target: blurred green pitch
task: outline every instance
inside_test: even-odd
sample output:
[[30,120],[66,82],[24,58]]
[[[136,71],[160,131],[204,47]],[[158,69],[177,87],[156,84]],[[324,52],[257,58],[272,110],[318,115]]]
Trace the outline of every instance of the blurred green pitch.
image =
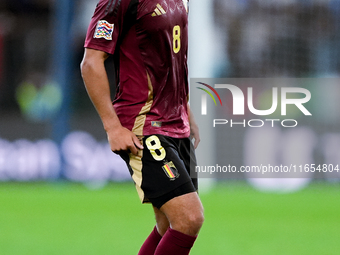
[[[0,254],[7,255],[77,255],[110,254],[129,255],[137,254],[139,247],[153,228],[154,222],[151,205],[141,205],[132,183],[113,183],[100,190],[90,190],[81,184],[61,183],[0,183]],[[243,182],[219,184],[208,193],[200,194],[205,207],[206,220],[191,254],[196,255],[210,254],[219,255],[229,254],[246,255],[281,255],[340,254],[340,184],[315,183],[300,192],[289,194],[269,194],[256,191]]]

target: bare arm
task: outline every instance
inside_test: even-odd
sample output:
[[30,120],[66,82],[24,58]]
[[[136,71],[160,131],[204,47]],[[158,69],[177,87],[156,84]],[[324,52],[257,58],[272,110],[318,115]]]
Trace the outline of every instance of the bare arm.
[[193,115],[190,109],[189,103],[188,106],[188,113],[190,126],[191,134],[191,138],[195,140],[194,143],[195,150],[197,148],[199,143],[200,143],[200,138],[198,125],[197,125]]
[[142,149],[143,147],[137,137],[129,130],[122,126],[114,109],[111,102],[109,82],[105,68],[104,63],[108,56],[105,52],[91,49],[85,49],[85,52],[83,60],[81,64],[81,71],[85,86],[89,96],[97,111],[102,121],[105,130],[107,134],[109,143],[113,152],[130,150],[134,154],[138,154],[138,149]]

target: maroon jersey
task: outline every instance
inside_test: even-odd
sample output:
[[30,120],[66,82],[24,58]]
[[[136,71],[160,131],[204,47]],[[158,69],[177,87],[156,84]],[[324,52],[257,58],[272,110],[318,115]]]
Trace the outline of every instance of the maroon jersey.
[[187,0],[99,0],[86,37],[85,47],[103,51],[115,56],[118,86],[116,97],[113,104],[122,125],[131,130],[137,135],[143,135],[160,134],[177,138],[189,137],[190,131],[187,109],[188,87],[187,52],[188,44],[188,33]]

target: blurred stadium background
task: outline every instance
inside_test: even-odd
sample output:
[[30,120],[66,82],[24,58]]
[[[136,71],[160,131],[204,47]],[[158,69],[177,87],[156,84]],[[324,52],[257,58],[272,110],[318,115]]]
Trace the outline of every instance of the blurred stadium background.
[[[0,254],[137,254],[138,248],[152,228],[154,221],[150,207],[140,205],[126,168],[121,160],[110,152],[100,121],[87,96],[81,80],[79,65],[82,57],[84,36],[97,0],[1,0],[0,5]],[[194,78],[228,77],[239,78],[290,77],[305,78],[340,77],[340,0],[192,0],[190,4],[190,50],[189,54],[190,76]],[[267,181],[262,185],[244,180],[201,180],[201,196],[206,209],[206,222],[192,254],[247,254],[251,255],[282,254],[339,254],[340,202],[339,173],[329,175],[313,176],[299,183]],[[309,146],[307,158],[313,163],[339,164],[340,159],[340,114],[339,85],[326,88],[319,88],[313,92],[328,104],[320,104],[312,110],[330,114],[316,114],[316,120],[289,138],[306,137]],[[199,165],[236,160],[243,162],[247,154],[247,132],[202,137],[202,143],[197,152]],[[228,155],[220,155],[218,147],[228,145]],[[209,149],[213,144],[217,144],[216,151]],[[107,67],[112,67],[112,62],[108,60]]]

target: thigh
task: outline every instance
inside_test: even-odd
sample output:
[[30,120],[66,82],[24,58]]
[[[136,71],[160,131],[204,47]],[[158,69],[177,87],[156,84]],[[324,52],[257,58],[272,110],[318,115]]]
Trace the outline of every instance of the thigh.
[[199,213],[198,214],[204,213],[203,212],[203,207],[197,192],[194,192],[186,194],[174,198],[165,203],[160,209],[160,211],[164,213],[168,218],[170,222],[175,219],[183,217],[183,218],[190,217],[187,215]]
[[198,195],[197,192],[193,192],[180,196],[176,197],[170,200],[163,205],[160,209],[166,216],[170,223],[171,227],[181,232],[191,235],[196,235],[198,232],[203,222],[204,217],[203,214],[203,207]]

